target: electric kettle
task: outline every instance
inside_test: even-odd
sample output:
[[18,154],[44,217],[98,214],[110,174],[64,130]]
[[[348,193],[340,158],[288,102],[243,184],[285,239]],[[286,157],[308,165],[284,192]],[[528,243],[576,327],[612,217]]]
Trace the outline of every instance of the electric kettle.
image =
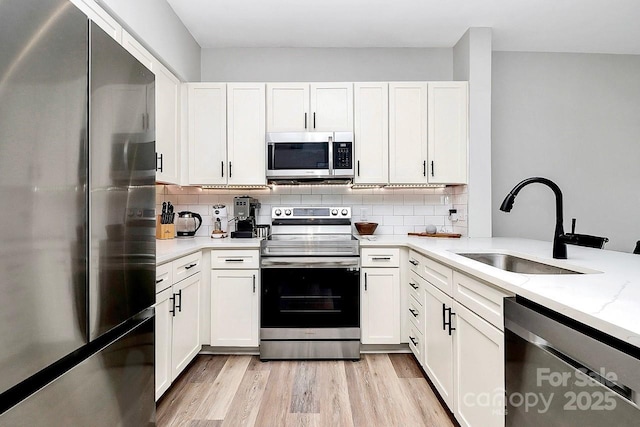
[[178,217],[175,224],[176,228],[176,233],[178,237],[193,237],[202,224],[202,217],[198,213],[187,211],[178,212]]

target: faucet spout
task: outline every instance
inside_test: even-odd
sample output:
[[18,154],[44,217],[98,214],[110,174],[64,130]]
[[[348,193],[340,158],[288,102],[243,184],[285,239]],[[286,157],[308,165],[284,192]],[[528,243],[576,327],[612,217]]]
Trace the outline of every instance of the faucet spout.
[[540,183],[546,185],[554,192],[556,201],[556,220],[553,243],[553,258],[560,259],[566,259],[567,255],[566,242],[562,239],[564,238],[563,219],[563,204],[562,193],[557,184],[547,178],[539,177],[532,177],[524,180],[517,184],[509,193],[501,204],[500,209],[505,212],[510,212],[513,206],[516,197],[522,188],[533,183]]

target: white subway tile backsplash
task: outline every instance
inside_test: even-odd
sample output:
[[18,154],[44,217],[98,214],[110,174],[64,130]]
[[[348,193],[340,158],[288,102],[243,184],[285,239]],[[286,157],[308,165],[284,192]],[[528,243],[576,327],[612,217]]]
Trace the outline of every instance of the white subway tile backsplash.
[[[364,219],[380,224],[374,234],[405,234],[409,232],[424,232],[427,224],[433,224],[441,231],[457,232],[467,235],[467,186],[421,189],[353,189],[343,186],[276,186],[267,190],[203,189],[196,187],[186,187],[171,185],[156,185],[156,210],[160,214],[162,201],[171,201],[175,206],[175,211],[189,210],[199,213],[205,220],[197,235],[205,236],[210,234],[213,228],[213,219],[211,215],[211,206],[218,203],[225,204],[229,210],[229,216],[233,217],[233,197],[246,194],[256,198],[261,202],[262,207],[258,212],[258,223],[266,224],[270,222],[270,207],[281,205],[340,206],[351,206],[353,223]],[[460,220],[454,223],[447,218],[451,207],[458,209]]]

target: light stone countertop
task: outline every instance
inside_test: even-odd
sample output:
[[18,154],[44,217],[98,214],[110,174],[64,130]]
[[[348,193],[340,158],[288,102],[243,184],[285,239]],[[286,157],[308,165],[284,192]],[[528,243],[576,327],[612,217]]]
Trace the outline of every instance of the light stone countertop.
[[[381,246],[407,247],[454,269],[491,283],[507,291],[524,297],[640,348],[640,255],[568,245],[568,260],[553,260],[551,254],[551,242],[514,238],[476,238],[444,239],[438,238],[380,235],[371,240],[360,236],[361,248]],[[497,251],[506,252],[547,263],[580,271],[596,271],[588,274],[550,275],[530,275],[507,272],[461,256],[454,252],[475,252]],[[208,237],[197,237],[190,239],[157,240],[157,263],[161,264],[202,249],[214,248],[225,249],[259,249],[261,239],[212,239]]]

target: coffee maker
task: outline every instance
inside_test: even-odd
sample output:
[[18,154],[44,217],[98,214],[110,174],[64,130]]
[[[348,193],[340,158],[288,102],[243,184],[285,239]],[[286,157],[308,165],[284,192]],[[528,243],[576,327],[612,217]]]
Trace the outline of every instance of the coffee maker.
[[256,217],[256,209],[259,209],[261,205],[257,199],[247,196],[236,196],[234,199],[234,214],[236,222],[236,231],[231,231],[231,238],[251,238],[255,237]]

